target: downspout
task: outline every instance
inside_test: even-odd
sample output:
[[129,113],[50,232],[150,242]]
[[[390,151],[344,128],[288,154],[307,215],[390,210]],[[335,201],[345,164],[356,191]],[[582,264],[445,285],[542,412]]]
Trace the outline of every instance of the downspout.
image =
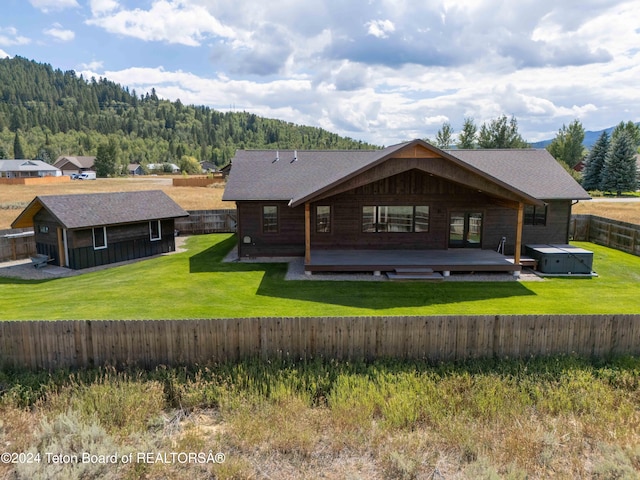
[[[565,239],[565,243],[568,244],[571,236],[570,233],[571,222],[572,212],[572,208],[573,206],[578,204],[580,200],[574,200],[576,201],[572,201],[568,214],[568,218],[566,223],[567,227]],[[573,235],[575,238],[575,233],[576,229],[574,227],[574,235]],[[577,225],[577,220],[576,222],[576,227]]]

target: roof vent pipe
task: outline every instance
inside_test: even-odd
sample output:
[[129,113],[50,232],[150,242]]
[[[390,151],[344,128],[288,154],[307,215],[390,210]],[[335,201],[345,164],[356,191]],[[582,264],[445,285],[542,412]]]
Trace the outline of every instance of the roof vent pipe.
[[271,162],[274,163],[276,162],[279,161],[279,150],[277,150],[276,153],[276,158]]
[[297,161],[297,150],[294,150],[294,156],[291,162],[289,163],[292,163],[296,161]]

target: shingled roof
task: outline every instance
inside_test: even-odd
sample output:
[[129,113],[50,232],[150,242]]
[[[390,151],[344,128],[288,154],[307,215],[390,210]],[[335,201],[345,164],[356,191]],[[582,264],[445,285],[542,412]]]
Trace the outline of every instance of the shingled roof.
[[430,150],[460,167],[473,172],[511,190],[522,197],[541,200],[564,199],[578,200],[590,198],[588,194],[559,164],[546,150],[530,149],[484,150],[441,150],[421,140],[414,140],[378,150],[300,150],[296,151],[252,150],[239,150],[234,157],[228,183],[223,196],[225,201],[254,200],[286,200],[293,206],[312,199],[317,194],[343,182],[385,161],[407,147],[420,146]]
[[79,169],[88,169],[93,168],[95,161],[96,156],[59,156],[53,164],[58,167],[65,166],[66,163],[70,163],[74,166]]
[[188,216],[187,212],[174,202],[170,197],[160,190],[64,195],[37,196],[25,209],[12,224],[12,228],[23,228],[33,226],[33,217],[44,207],[64,228],[73,229],[165,219]]

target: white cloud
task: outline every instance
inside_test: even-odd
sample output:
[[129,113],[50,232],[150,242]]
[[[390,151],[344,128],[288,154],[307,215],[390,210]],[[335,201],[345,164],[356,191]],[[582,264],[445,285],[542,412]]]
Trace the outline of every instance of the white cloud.
[[222,24],[204,7],[190,3],[186,0],[155,0],[149,10],[145,10],[138,8],[131,10],[122,9],[115,11],[115,5],[105,2],[93,3],[99,8],[94,12],[94,17],[85,23],[101,27],[109,32],[136,38],[146,41],[159,41],[196,47],[201,45],[204,39],[211,37],[220,37],[224,39],[233,39],[236,35],[233,29]]
[[44,13],[48,13],[52,11],[61,10],[68,8],[74,8],[79,6],[76,0],[29,0],[32,6],[44,12]]
[[4,51],[5,50],[0,49],[0,58],[12,57],[10,56],[12,55],[10,55]]
[[31,41],[29,38],[19,35],[17,30],[13,27],[1,28],[0,26],[0,45],[4,46],[25,45],[30,43]]
[[119,8],[119,3],[115,0],[90,0],[89,5],[90,3],[90,8],[94,16],[99,16],[117,9]]
[[92,61],[88,63],[83,63],[79,64],[78,69],[78,70],[85,71],[89,71],[93,72],[98,70],[102,70],[103,68],[104,63],[101,61],[92,60],[94,61]]
[[368,34],[378,38],[388,38],[389,34],[395,32],[395,26],[393,22],[389,20],[373,20],[366,23],[365,26],[368,27],[367,32]]
[[[449,121],[458,134],[465,117],[473,117],[478,126],[503,114],[516,117],[522,135],[532,142],[555,134],[561,125],[579,117],[590,130],[617,124],[622,118],[638,120],[637,81],[640,76],[640,12],[635,1],[571,0],[541,0],[520,5],[499,0],[444,0],[417,4],[408,0],[369,0],[301,2],[297,0],[278,0],[275,5],[261,0],[244,0],[240,9],[237,0],[148,0],[136,8],[126,6],[137,2],[90,0],[94,17],[86,23],[129,38],[201,47],[188,49],[201,67],[208,57],[211,79],[189,73],[188,58],[158,68],[132,68],[100,74],[141,93],[155,89],[163,98],[228,110],[230,106],[262,115],[321,127],[373,143],[387,145],[413,137],[433,137],[444,121]],[[83,65],[85,79],[104,69],[101,61]],[[107,64],[109,56],[97,53]]]
[[72,40],[75,38],[75,34],[72,30],[64,29],[60,24],[56,23],[51,28],[43,30],[43,33],[50,36],[59,41],[63,42],[67,42]]

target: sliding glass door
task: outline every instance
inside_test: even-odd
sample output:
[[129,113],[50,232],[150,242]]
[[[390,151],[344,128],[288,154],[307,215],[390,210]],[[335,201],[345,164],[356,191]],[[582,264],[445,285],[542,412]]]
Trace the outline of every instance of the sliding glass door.
[[482,237],[482,213],[474,212],[451,212],[450,217],[449,248],[480,248]]

